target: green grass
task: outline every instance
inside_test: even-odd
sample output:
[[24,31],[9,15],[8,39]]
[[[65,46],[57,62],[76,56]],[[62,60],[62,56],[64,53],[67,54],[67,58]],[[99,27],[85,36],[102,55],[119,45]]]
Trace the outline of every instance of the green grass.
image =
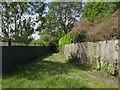
[[2,82],[3,80],[3,88],[117,88],[118,86],[107,82],[93,77],[89,75],[85,72],[71,66],[66,64],[63,64],[64,60],[63,61],[63,56],[61,56],[58,54],[51,54],[47,56],[39,59],[33,62],[28,64],[28,65],[19,66],[16,71],[14,71],[4,76]]
[[2,87],[2,78],[0,78],[0,90]]
[[87,64],[78,62],[74,62],[70,63],[68,60],[67,64],[68,63],[78,68],[81,68],[87,71],[90,71],[99,75],[104,76],[102,77],[113,79],[115,81],[119,82],[118,77],[120,76],[115,76],[117,77],[110,75],[106,75],[105,72],[104,72],[100,70],[96,70],[92,68],[91,64]]

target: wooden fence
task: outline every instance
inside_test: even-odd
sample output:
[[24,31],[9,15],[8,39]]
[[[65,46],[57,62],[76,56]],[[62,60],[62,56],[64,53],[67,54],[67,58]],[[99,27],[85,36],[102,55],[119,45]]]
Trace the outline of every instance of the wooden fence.
[[105,41],[91,42],[78,43],[74,44],[68,44],[64,45],[64,53],[67,57],[72,55],[70,54],[73,53],[74,53],[78,55],[79,58],[80,56],[80,60],[83,62],[91,63],[93,62],[93,58],[97,58],[100,57],[101,64],[103,59],[108,59],[110,63],[112,63],[114,59],[120,60],[119,55],[120,57],[120,46],[118,45],[120,42],[120,40],[107,40],[109,41]]
[[23,64],[30,62],[34,60],[39,57],[46,55],[51,52],[51,51],[49,46],[3,46],[2,49],[2,73],[6,73],[11,71],[16,65]]

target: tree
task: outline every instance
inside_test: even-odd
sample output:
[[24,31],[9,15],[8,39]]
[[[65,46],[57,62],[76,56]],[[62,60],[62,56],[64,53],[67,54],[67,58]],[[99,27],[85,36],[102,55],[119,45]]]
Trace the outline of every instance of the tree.
[[[5,40],[8,40],[11,35],[12,39],[13,37],[15,41],[22,42],[26,42],[24,43],[28,44],[27,42],[29,41],[29,37],[34,33],[32,32],[35,32],[34,28],[33,28],[37,22],[41,20],[42,22],[42,15],[44,12],[45,6],[44,2],[2,2],[2,13],[1,11],[2,16],[1,14],[2,20],[2,35],[3,35]],[[27,20],[23,19],[26,18],[23,16],[29,15],[27,16],[31,15],[34,15],[36,13],[38,14],[38,18],[37,16],[36,20],[32,20],[32,17],[31,20]],[[26,41],[23,41],[24,40]]]
[[36,43],[42,46],[47,46],[56,45],[57,42],[55,37],[51,37],[49,34],[45,34],[41,36],[40,39],[39,39],[33,42]]
[[83,13],[82,17],[86,19],[87,19],[92,22],[97,19],[106,15],[108,15],[112,12],[114,12],[117,8],[118,10],[119,3],[117,2],[87,2],[83,9],[82,15]]
[[31,18],[29,16],[29,19],[24,19],[21,26],[21,31],[19,36],[15,37],[18,42],[25,43],[26,45],[27,47],[28,45],[33,39],[31,36],[33,34],[34,30],[34,29],[31,23]]
[[40,32],[43,33],[47,33],[53,36],[59,37],[56,35],[60,35],[59,38],[64,35],[68,33],[74,25],[74,23],[77,19],[77,17],[80,17],[81,13],[82,3],[80,2],[74,3],[76,2],[72,3],[74,2],[50,2],[52,3],[48,4],[48,7],[49,9],[46,15],[45,16],[46,23],[44,23],[43,27],[44,25],[44,27],[42,31]]
[[2,2],[2,6],[1,4],[2,10],[1,16],[2,18],[2,33],[6,41],[7,40],[8,40],[10,36],[15,35],[13,36],[17,36],[18,35],[20,30],[19,31],[21,23],[20,20],[18,23],[17,21],[21,19],[21,15],[22,16],[24,12],[27,12],[27,7],[28,7],[26,2]]

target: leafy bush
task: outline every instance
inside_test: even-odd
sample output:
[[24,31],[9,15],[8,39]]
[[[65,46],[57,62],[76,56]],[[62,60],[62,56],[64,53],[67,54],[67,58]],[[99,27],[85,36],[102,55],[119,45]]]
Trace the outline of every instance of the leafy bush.
[[[103,63],[101,67],[100,58],[94,58],[93,60],[93,64],[92,69],[95,70],[99,70],[104,73],[105,76],[110,76],[108,75],[117,76],[118,74],[118,66],[117,68],[118,64],[118,60],[116,59],[115,58],[111,64],[110,64],[108,59],[103,59],[103,61],[102,59]],[[99,66],[99,67],[98,68],[98,66]]]
[[101,65],[100,58],[102,57],[97,57],[99,58],[93,58],[93,64],[92,69],[99,70],[101,70]]
[[29,35],[25,30],[24,33],[22,36],[16,37],[16,41],[18,41],[18,42],[26,44],[27,47],[32,41],[34,39],[30,36]]
[[38,44],[42,46],[47,46],[56,45],[57,43],[57,42],[56,38],[51,36],[52,35],[46,34],[44,36],[43,34],[40,38],[40,39],[34,41],[34,43]]
[[50,42],[49,38],[50,40],[50,36],[46,35],[43,35],[43,37],[42,35],[38,41],[39,44],[43,46],[49,46]]
[[84,42],[88,41],[87,30],[83,30],[77,35],[76,36],[76,41],[79,42]]
[[59,45],[70,44],[71,43],[75,43],[76,42],[75,39],[71,33],[66,34],[65,36],[61,37],[59,41]]
[[108,74],[109,70],[108,72],[109,60],[107,59],[103,59],[103,63],[101,71],[102,70],[103,71],[105,76],[106,76],[110,75]]
[[115,45],[118,45],[120,48],[120,42],[119,42]]
[[119,10],[116,10],[115,12],[108,15],[109,16],[104,16],[98,19],[95,19],[94,23],[92,23],[89,21],[85,19],[81,19],[75,23],[74,27],[71,32],[72,32],[72,33],[75,37],[77,41],[77,42],[90,41],[94,42],[95,41],[111,40],[113,40],[120,39],[120,34],[119,36],[120,30],[119,31],[117,27],[118,27],[118,20]]
[[98,58],[97,60],[97,58],[93,58],[93,64],[92,69],[98,70],[97,63]]
[[80,60],[80,59],[77,54],[78,53],[71,52],[69,57],[68,58],[68,59],[70,63],[75,62],[79,62]]
[[63,47],[65,47],[63,45],[59,45],[59,52],[60,54],[64,54],[64,53],[63,49],[64,51]]
[[110,63],[108,66],[108,74],[113,75],[114,75],[114,76],[118,74],[118,70],[117,65],[118,67],[118,62],[116,58],[111,65]]

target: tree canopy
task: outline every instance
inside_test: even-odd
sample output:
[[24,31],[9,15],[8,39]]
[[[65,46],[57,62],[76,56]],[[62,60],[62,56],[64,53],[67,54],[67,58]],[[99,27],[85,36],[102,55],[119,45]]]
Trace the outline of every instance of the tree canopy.
[[[2,30],[3,40],[5,40],[5,41],[9,39],[11,36],[15,41],[22,42],[23,42],[23,39],[25,44],[27,40],[28,41],[30,41],[25,39],[29,39],[29,38],[33,33],[35,31],[33,27],[35,27],[35,23],[39,21],[42,21],[42,14],[44,13],[45,5],[43,2],[33,2],[35,3],[31,2],[2,2],[2,6],[1,4],[2,10],[1,14],[2,20]],[[31,16],[35,14],[36,13],[38,14],[38,18],[37,16],[36,20],[32,20],[32,19],[30,16],[29,19],[28,21],[25,16],[29,16],[31,15]],[[20,39],[21,37],[22,39],[22,40]]]
[[116,2],[87,2],[83,9],[82,16],[82,17],[91,21],[92,22],[97,19],[106,15],[108,15],[112,12],[113,12],[117,9],[118,9],[119,4]]
[[48,4],[48,9],[49,7],[47,14],[45,16],[46,23],[44,23],[43,27],[44,25],[44,27],[42,31],[40,32],[45,33],[47,33],[51,35],[56,35],[54,36],[58,35],[58,32],[60,36],[56,36],[59,37],[60,37],[68,33],[74,25],[74,23],[77,19],[78,18],[79,18],[81,14],[82,4],[81,2],[76,2],[78,3],[72,2],[50,2],[52,3]]

